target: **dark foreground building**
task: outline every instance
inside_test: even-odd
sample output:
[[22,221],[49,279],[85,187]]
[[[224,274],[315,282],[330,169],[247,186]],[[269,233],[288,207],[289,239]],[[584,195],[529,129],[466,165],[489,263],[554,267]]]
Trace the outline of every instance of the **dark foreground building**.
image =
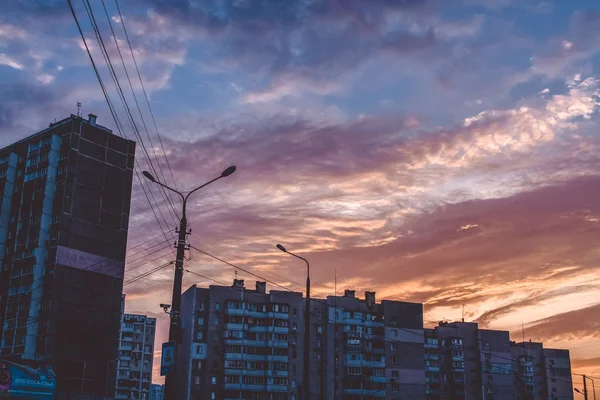
[[[278,290],[266,291],[266,282],[256,282],[255,288],[246,288],[243,280],[235,279],[232,286],[191,287],[182,296],[183,339],[178,359],[180,399],[232,400],[237,399],[270,400],[299,400],[303,381],[304,327],[304,300],[302,293]],[[307,399],[313,400],[323,399],[374,400],[425,400],[425,385],[422,304],[394,301],[383,301],[377,304],[374,292],[367,292],[364,298],[356,297],[354,291],[348,290],[341,296],[315,299],[311,304],[310,371]]]
[[97,395],[112,394],[106,371],[115,370],[120,320],[120,308],[130,205],[135,143],[116,136],[108,129],[96,123],[96,116],[90,114],[87,120],[75,115],[52,124],[46,129],[0,150],[0,289],[1,358],[24,364],[51,364],[56,374],[58,399],[66,394],[82,392]]

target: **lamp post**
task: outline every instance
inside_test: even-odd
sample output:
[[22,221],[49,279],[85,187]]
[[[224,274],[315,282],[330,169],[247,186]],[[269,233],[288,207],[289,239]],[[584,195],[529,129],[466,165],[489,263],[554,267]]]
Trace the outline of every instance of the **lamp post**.
[[174,341],[176,345],[175,358],[172,373],[165,377],[165,383],[164,398],[167,400],[178,400],[176,381],[177,371],[177,365],[176,361],[177,353],[177,348],[180,343],[180,329],[181,325],[180,318],[181,298],[184,255],[186,248],[187,224],[186,209],[187,201],[190,195],[202,188],[220,179],[233,174],[236,170],[236,166],[231,166],[226,169],[217,177],[185,194],[159,181],[148,171],[143,171],[143,175],[151,181],[179,195],[182,200],[182,213],[179,226],[175,267],[170,318],[169,341]]
[[309,382],[310,360],[310,287],[310,263],[304,258],[288,251],[281,244],[277,244],[276,247],[283,252],[300,259],[306,263],[307,267],[306,290],[306,298],[304,314],[305,327],[304,330],[304,352],[303,356],[304,360],[303,365],[303,393],[302,400],[309,400]]
[[593,379],[585,375],[583,375],[583,391],[577,388],[574,388],[574,391],[583,395],[585,400],[589,399],[588,398],[588,393],[587,388],[586,379],[588,379],[592,382],[593,394],[594,400],[596,400],[595,385],[595,383]]

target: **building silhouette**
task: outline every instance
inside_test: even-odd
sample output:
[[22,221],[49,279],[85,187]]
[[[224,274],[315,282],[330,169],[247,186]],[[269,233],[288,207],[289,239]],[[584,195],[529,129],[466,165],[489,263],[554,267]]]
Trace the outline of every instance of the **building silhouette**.
[[[329,296],[325,299],[312,299],[310,314],[311,321],[309,399],[364,400],[573,400],[569,354],[566,350],[544,349],[540,343],[511,343],[508,331],[480,329],[477,323],[461,322],[441,323],[435,328],[423,329],[423,304],[384,300],[378,303],[375,292],[367,292],[359,298],[353,290],[345,290],[343,296]],[[184,388],[178,399],[300,399],[300,386],[303,382],[304,300],[301,293],[276,290],[267,291],[265,282],[257,282],[253,289],[246,288],[243,280],[235,279],[231,286],[190,287],[182,296],[183,343],[178,353],[178,387]]]
[[135,143],[121,138],[96,122],[96,116],[90,114],[88,120],[74,115],[52,124],[48,128],[0,150],[0,190],[2,197],[0,220],[0,294],[1,357],[20,362],[51,364],[57,375],[58,399],[69,393],[83,392],[92,395],[106,395],[108,390],[107,376],[116,358],[119,332],[121,295],[128,228]]

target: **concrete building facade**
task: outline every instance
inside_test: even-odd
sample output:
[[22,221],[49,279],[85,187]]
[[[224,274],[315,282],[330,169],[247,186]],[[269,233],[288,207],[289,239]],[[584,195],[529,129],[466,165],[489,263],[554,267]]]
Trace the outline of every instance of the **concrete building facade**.
[[122,305],[122,312],[118,358],[116,364],[114,399],[123,399],[149,400],[152,378],[154,351],[154,345],[156,329],[156,319],[141,315],[124,313],[124,305]]
[[424,373],[425,357],[423,338],[423,309],[421,304],[385,300],[377,304],[375,292],[365,292],[364,298],[358,298],[353,290],[346,290],[343,296],[328,296],[324,310],[329,315],[324,324],[326,334],[323,355],[325,367],[324,393],[322,398],[330,398],[355,400],[364,399],[393,399],[420,400],[425,398],[425,377]]
[[574,398],[569,354],[569,350],[549,349],[544,349],[542,343],[534,342],[522,342],[518,343],[512,342],[511,349],[515,367],[515,389],[520,400],[539,400],[543,399],[556,400],[569,400]]
[[121,298],[130,205],[135,143],[121,138],[96,122],[96,116],[90,114],[88,120],[74,115],[52,124],[46,129],[0,150],[0,192],[2,196],[0,219],[0,356],[19,362],[52,364],[57,375],[57,390],[59,398],[67,393],[107,394],[107,372],[117,353]]
[[267,294],[265,282],[257,282],[254,289],[246,288],[243,280],[235,279],[232,286],[211,286],[207,288],[191,287],[182,296],[182,307],[181,311],[183,328],[182,343],[177,360],[179,398],[184,399],[246,399],[293,400],[297,398],[303,366],[301,354],[303,315],[300,311],[303,307],[302,293],[272,290]]
[[509,332],[483,329],[479,329],[477,323],[462,322],[442,323],[439,326],[425,331],[425,355],[426,395],[428,400],[438,399],[493,400],[528,400],[555,399],[568,400],[573,399],[569,354],[567,350],[543,349],[542,343],[515,343],[510,341]]
[[[178,359],[178,387],[186,391],[178,396],[183,399],[300,399],[304,352],[304,300],[302,293],[273,290],[267,293],[265,282],[257,282],[254,289],[245,288],[243,281],[235,279],[232,286],[191,287],[183,294],[182,303],[183,337]],[[388,301],[376,302],[375,293],[367,292],[364,298],[357,298],[354,292],[347,290],[343,296],[331,296],[326,299],[315,299],[311,303],[311,331],[309,359],[311,375],[308,380],[309,399],[393,399],[420,400],[425,398],[423,326],[422,304]]]
[[150,400],[164,400],[164,385],[155,384],[151,384],[150,387]]

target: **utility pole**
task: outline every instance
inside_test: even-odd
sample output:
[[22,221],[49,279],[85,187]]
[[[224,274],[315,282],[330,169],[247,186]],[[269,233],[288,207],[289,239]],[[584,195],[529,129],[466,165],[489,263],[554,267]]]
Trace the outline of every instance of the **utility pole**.
[[586,377],[587,376],[583,375],[583,388],[584,400],[588,400],[588,394],[586,381]]
[[170,318],[169,341],[175,342],[173,371],[165,376],[165,383],[164,396],[165,400],[180,400],[177,384],[177,359],[178,347],[181,342],[181,322],[180,318],[182,283],[184,258],[185,252],[188,248],[186,242],[188,233],[187,228],[186,205],[190,195],[215,181],[233,174],[236,170],[236,166],[230,166],[222,172],[220,176],[192,190],[185,195],[181,192],[159,181],[149,171],[143,171],[143,175],[151,181],[169,190],[178,194],[182,200],[182,214],[179,227],[174,277]]

